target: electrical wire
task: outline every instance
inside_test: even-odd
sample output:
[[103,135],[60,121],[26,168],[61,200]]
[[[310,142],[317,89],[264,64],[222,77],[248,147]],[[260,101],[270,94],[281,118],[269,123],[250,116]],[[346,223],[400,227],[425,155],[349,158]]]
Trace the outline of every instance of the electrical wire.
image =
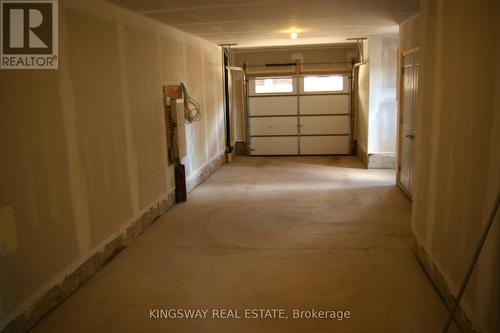
[[193,98],[189,95],[187,89],[183,83],[180,83],[183,95],[184,101],[184,112],[185,120],[187,123],[191,123],[199,121],[201,118],[201,110],[200,112],[201,107],[199,103]]

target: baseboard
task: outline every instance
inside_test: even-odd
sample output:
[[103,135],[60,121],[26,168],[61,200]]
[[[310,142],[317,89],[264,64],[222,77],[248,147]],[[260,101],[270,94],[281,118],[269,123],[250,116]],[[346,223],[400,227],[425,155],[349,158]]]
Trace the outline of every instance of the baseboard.
[[[456,299],[450,290],[446,279],[429,255],[424,247],[417,239],[413,233],[412,234],[411,248],[429,279],[439,294],[445,305],[449,310]],[[455,322],[464,333],[483,333],[479,326],[473,323],[470,316],[463,309],[460,305],[455,316]]]
[[208,162],[202,167],[193,173],[193,175],[189,175],[189,177],[186,181],[187,188],[187,192],[190,192],[197,186],[201,183],[225,164],[226,160],[225,154],[225,150],[220,151],[213,159]]
[[26,332],[36,325],[40,320],[68,298],[81,286],[93,276],[105,265],[109,262],[122,250],[136,238],[151,224],[159,217],[165,213],[169,208],[175,204],[175,197],[174,193],[170,193],[166,198],[160,199],[143,213],[141,217],[127,224],[109,238],[88,255],[69,267],[67,270],[50,282],[30,299],[21,306],[10,316],[14,319],[8,319],[2,332],[5,333],[21,333]]
[[368,154],[368,168],[371,169],[394,169],[395,167],[395,153],[371,153],[373,154]]

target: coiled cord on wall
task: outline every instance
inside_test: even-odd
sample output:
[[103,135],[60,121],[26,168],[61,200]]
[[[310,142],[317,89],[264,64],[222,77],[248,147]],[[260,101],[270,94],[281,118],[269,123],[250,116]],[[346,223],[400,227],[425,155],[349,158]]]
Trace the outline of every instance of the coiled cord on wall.
[[184,101],[184,112],[185,120],[187,123],[191,123],[199,121],[201,119],[200,104],[193,98],[188,94],[187,89],[183,83],[180,83],[183,95]]

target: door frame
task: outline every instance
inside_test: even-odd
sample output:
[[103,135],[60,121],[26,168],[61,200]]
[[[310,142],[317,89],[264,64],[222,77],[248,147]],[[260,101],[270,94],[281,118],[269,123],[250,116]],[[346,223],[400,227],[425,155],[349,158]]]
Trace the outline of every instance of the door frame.
[[229,71],[228,67],[230,64],[230,49],[226,47],[222,47],[223,76],[224,102],[225,135],[226,147],[226,154],[231,154],[233,149],[231,139],[231,125],[232,121],[231,116],[231,105],[230,92]]
[[405,57],[419,52],[419,48],[420,47],[416,46],[400,52],[399,61],[399,73],[398,96],[398,102],[397,125],[397,154],[396,177],[396,183],[409,198],[411,201],[412,196],[402,185],[400,181],[401,165],[401,146],[402,122],[403,102],[404,90],[403,92],[404,82],[404,59]]

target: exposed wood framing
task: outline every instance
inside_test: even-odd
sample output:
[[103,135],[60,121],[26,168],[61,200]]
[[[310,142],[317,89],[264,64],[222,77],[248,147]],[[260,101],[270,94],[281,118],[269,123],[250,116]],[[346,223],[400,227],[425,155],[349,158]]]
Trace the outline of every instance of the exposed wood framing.
[[298,71],[295,70],[291,71],[280,71],[272,72],[274,71],[254,72],[246,72],[247,77],[262,77],[283,76],[306,75],[328,75],[343,74],[350,73],[352,68],[350,67],[344,67],[346,68],[330,69],[306,70],[301,69]]

